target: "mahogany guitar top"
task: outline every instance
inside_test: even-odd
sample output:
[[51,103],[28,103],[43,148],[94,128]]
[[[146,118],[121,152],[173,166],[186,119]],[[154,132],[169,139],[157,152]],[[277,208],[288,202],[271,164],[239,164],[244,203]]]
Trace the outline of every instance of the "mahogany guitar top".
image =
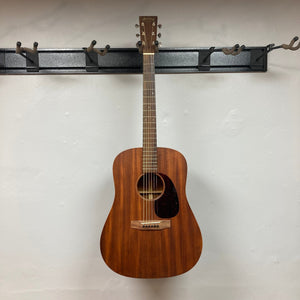
[[[185,191],[187,168],[186,161],[182,154],[174,150],[165,148],[157,148],[157,173],[166,175],[172,182],[177,192],[179,209],[176,215],[167,219],[170,223],[170,227],[160,230],[140,230],[132,227],[130,222],[143,219],[143,202],[137,190],[137,182],[143,171],[142,148],[135,148],[119,153],[114,162],[113,169],[115,188],[115,199],[101,235],[100,246],[103,259],[110,268],[121,275],[138,278],[158,278],[178,275],[190,270],[197,262],[202,252],[202,239],[199,227],[187,201]],[[158,220],[162,219],[156,216]]]

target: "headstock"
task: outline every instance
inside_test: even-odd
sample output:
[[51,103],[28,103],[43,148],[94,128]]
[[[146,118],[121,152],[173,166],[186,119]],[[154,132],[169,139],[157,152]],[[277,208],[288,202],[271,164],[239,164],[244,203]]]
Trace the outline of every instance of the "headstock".
[[[135,25],[140,28],[140,34],[136,35],[140,37],[140,41],[136,44],[139,49],[140,53],[153,53],[158,52],[158,48],[159,44],[157,40],[157,27],[161,28],[161,27],[160,23],[158,26],[157,21],[157,16],[140,16],[139,19],[139,25]],[[159,32],[158,36],[160,37],[161,35]]]

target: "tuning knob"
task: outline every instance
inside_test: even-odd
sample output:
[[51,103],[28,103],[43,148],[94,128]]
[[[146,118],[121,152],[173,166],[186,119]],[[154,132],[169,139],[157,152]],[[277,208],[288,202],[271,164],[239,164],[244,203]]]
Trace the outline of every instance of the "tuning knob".
[[158,38],[161,38],[162,34],[161,36],[161,33],[158,33]]
[[139,28],[139,25],[137,24],[135,24],[135,28]]
[[162,24],[158,24],[158,28],[162,28]]
[[137,33],[136,36],[137,38],[140,37],[140,34]]

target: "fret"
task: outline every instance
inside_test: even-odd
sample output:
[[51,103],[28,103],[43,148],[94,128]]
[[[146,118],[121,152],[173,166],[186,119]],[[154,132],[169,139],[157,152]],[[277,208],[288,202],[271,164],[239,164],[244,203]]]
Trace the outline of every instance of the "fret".
[[143,157],[145,158],[143,160],[144,162],[147,161],[147,158],[151,158],[151,162],[150,160],[149,164],[153,162],[156,163],[157,161],[157,159],[152,156],[148,155],[147,157],[147,155]]
[[153,166],[147,166],[143,165],[143,172],[146,173],[146,171],[152,172],[150,171],[154,172],[157,172],[157,165]]
[[152,157],[147,158],[149,159],[149,162],[146,157],[145,159],[144,157],[143,161],[143,164],[146,164],[150,166],[152,165],[156,165],[157,164],[157,160]]

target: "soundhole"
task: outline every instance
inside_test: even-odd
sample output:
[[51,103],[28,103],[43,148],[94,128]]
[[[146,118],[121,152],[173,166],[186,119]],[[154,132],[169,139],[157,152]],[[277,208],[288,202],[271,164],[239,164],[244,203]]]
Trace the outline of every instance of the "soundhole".
[[137,190],[140,196],[145,200],[153,201],[158,199],[163,195],[165,187],[165,184],[163,179],[159,174],[155,173],[144,173],[146,174],[142,174],[138,180],[137,185]]

